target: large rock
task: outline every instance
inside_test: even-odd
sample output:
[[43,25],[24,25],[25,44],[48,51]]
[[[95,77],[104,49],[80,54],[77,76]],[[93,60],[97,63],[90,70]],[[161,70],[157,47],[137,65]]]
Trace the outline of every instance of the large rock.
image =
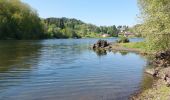
[[159,70],[157,69],[145,69],[145,72],[148,74],[152,75],[154,77],[159,77]]
[[96,44],[93,45],[93,49],[104,48],[110,45],[109,44],[106,40],[98,40]]
[[170,65],[170,50],[166,50],[168,51],[163,51],[156,53],[155,58],[153,61],[153,65],[159,67],[169,67]]

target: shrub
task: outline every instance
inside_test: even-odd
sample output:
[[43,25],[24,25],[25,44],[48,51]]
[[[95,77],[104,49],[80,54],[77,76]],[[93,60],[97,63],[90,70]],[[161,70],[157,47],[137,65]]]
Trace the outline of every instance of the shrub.
[[116,42],[119,43],[129,43],[130,42],[128,38],[126,37],[122,37]]

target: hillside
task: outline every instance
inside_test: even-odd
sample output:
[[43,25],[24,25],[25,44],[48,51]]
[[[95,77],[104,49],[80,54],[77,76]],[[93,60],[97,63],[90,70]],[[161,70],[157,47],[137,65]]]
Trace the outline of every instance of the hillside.
[[117,36],[118,30],[115,25],[111,26],[102,26],[98,27],[98,26],[92,24],[88,24],[80,20],[75,19],[73,18],[71,19],[63,17],[64,18],[50,18],[44,19],[44,22],[47,29],[47,37],[56,38],[73,38],[77,37],[75,38],[86,37],[99,37],[103,34],[107,34],[106,33],[110,35],[111,36]]

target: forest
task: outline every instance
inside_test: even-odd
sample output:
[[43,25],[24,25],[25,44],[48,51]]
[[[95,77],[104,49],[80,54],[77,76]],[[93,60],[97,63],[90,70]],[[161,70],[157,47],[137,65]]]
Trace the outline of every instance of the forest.
[[116,27],[115,25],[111,26],[97,26],[92,24],[88,24],[80,20],[79,20],[72,18],[64,18],[66,17],[60,18],[45,18],[47,19],[40,18],[37,12],[27,4],[24,3],[19,0],[0,0],[0,39],[15,39],[19,40],[24,39],[35,39],[54,38],[74,38],[97,37],[101,37],[102,34],[109,34],[111,38],[112,37],[117,37],[119,32],[122,27],[124,27],[128,28],[128,26],[118,26]]
[[[72,19],[67,18],[63,17],[64,18],[50,18],[44,19],[44,22],[46,27],[47,32],[45,32],[47,37],[50,38],[73,38],[90,37],[99,37],[103,34],[108,34],[112,37],[117,37],[118,35],[119,30],[115,25],[111,26],[98,26],[91,24],[84,23],[83,21],[72,18]],[[120,26],[118,27],[122,27],[124,26]]]

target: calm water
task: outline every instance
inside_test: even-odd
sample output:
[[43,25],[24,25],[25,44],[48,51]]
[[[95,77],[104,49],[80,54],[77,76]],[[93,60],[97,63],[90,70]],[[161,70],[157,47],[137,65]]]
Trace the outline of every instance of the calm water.
[[[0,100],[126,100],[133,93],[138,90],[143,82],[143,69],[146,64],[146,60],[142,57],[134,53],[118,52],[109,52],[103,54],[99,53],[95,53],[94,51],[88,49],[89,45],[91,45],[99,39],[62,39],[60,40],[53,40],[31,41],[0,41]],[[131,39],[131,41],[141,41],[141,39]],[[106,39],[110,41],[114,41],[117,39],[112,39]]]

